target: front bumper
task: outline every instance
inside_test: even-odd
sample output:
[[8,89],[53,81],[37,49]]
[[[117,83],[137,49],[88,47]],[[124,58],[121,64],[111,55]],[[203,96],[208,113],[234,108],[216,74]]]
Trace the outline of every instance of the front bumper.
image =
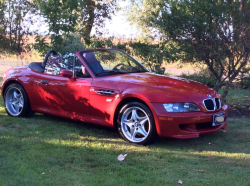
[[[157,103],[153,103],[152,105],[154,109],[154,116],[157,132],[159,136],[163,137],[180,138],[180,139],[195,138],[199,137],[200,134],[212,133],[217,131],[221,129],[226,129],[227,127],[227,123],[226,123],[228,112],[228,106],[224,105],[221,109],[213,112],[205,112],[207,113],[201,112],[179,113],[169,113],[165,111],[162,105],[162,104]],[[220,125],[216,126],[212,126],[213,114],[216,114],[224,112],[225,113],[225,117],[224,122]]]

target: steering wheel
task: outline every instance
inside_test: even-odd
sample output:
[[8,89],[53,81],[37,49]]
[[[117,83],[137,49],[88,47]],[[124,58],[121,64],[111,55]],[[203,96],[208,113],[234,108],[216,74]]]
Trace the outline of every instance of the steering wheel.
[[57,55],[57,52],[54,50],[49,50],[46,55],[44,61],[42,63],[42,67],[45,67],[48,59],[51,53],[53,53],[53,55]]
[[120,64],[115,65],[112,70],[115,71],[119,71],[118,67],[121,67],[119,66],[124,67],[126,65],[122,63],[118,63]]

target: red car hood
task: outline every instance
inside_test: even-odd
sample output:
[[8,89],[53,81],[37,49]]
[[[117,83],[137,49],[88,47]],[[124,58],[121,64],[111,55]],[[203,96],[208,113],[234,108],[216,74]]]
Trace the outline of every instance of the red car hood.
[[[182,78],[166,76],[152,73],[131,73],[129,74],[117,75],[113,76],[105,77],[101,80],[106,82],[105,85],[107,85],[111,88],[112,87],[118,87],[119,90],[128,91],[129,89],[133,89],[137,92],[143,92],[147,94],[154,93],[154,99],[156,102],[161,101],[166,98],[176,98],[180,101],[183,100],[179,98],[187,99],[191,99],[194,97],[202,100],[209,97],[206,96],[209,94],[214,97],[220,95],[211,88],[200,83]],[[160,98],[157,98],[156,95],[159,95]]]
[[188,92],[189,94],[192,93],[196,94],[199,93],[204,94],[208,94],[208,90],[211,94],[212,93],[210,88],[200,83],[186,79],[182,78],[166,76],[157,74],[149,73],[145,73],[141,74],[140,73],[136,74],[132,74],[126,75],[120,77],[122,81],[130,83],[138,84],[151,87],[154,88],[164,89],[173,91],[181,93]]

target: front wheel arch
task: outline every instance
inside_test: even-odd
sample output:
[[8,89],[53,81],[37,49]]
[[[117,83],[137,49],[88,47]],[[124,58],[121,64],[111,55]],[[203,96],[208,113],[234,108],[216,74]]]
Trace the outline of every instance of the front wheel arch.
[[139,102],[143,104],[149,108],[147,109],[150,109],[152,113],[152,110],[150,108],[147,103],[146,103],[142,100],[138,98],[134,97],[128,97],[126,98],[125,98],[121,101],[120,102],[117,106],[115,110],[115,112],[113,120],[113,124],[114,128],[117,128],[117,120],[120,109],[125,105],[130,102]]

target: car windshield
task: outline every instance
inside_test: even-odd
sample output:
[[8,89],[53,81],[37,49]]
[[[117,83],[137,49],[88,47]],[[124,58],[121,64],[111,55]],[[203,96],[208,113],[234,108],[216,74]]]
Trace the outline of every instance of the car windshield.
[[131,73],[148,72],[148,70],[142,65],[130,56],[125,53],[121,51],[115,50],[98,50],[96,51],[89,51],[85,52],[82,54],[85,60],[94,73],[98,76],[109,75],[116,74]]

